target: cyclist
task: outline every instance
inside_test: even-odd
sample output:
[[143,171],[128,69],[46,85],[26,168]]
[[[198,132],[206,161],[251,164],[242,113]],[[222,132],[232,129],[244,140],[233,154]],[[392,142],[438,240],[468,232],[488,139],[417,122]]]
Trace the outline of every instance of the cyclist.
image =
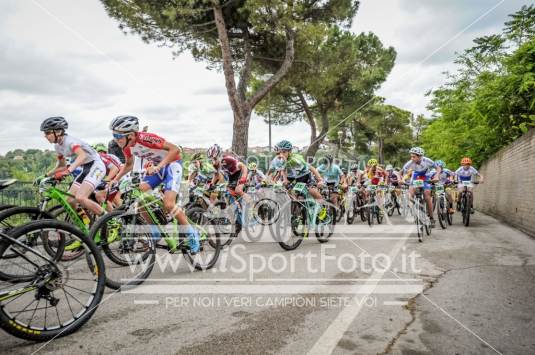
[[248,171],[247,183],[251,186],[253,186],[260,189],[261,185],[265,183],[266,177],[263,172],[259,169],[258,168],[256,162],[252,162],[248,164]]
[[182,177],[181,153],[178,146],[153,133],[139,132],[139,121],[137,117],[127,115],[119,116],[112,120],[109,127],[113,132],[113,138],[122,149],[125,156],[125,163],[118,174],[111,180],[110,185],[114,185],[125,175],[133,169],[135,156],[146,160],[146,175],[140,185],[140,191],[147,191],[163,184],[163,201],[164,209],[168,215],[168,222],[176,218],[179,224],[185,228],[191,253],[195,254],[200,250],[199,237],[197,230],[190,225],[183,210],[177,206],[176,201],[180,188]]
[[202,153],[195,153],[192,157],[188,169],[188,183],[192,186],[196,186],[198,182],[205,183],[210,182],[213,178],[216,171],[212,165],[206,160],[202,158]]
[[334,163],[334,158],[331,154],[327,154],[320,165],[317,170],[324,180],[331,191],[331,201],[334,205],[338,207],[338,186],[341,184],[342,188],[346,187],[345,180],[343,172],[339,166]]
[[316,168],[306,162],[303,156],[296,153],[292,153],[293,146],[292,143],[286,140],[283,140],[276,144],[275,149],[274,149],[280,160],[284,161],[282,170],[280,170],[282,180],[285,185],[289,184],[291,182],[300,182],[306,184],[309,192],[316,201],[321,202],[323,199],[317,188],[310,186],[313,182],[313,175],[318,186],[322,186],[324,183],[323,179]]
[[[455,174],[455,173],[448,169],[447,170],[446,163],[442,160],[436,160],[435,162],[436,166],[440,167],[441,168],[441,172],[438,176],[439,183],[447,187],[447,186],[452,184],[454,180]],[[451,192],[448,188],[445,190],[447,202],[448,201],[452,206],[453,204],[453,200]],[[449,208],[448,211],[450,213],[454,213],[453,208]]]
[[[77,175],[69,189],[69,193],[73,194],[75,199],[69,198],[68,201],[74,208],[77,203],[98,216],[104,214],[104,211],[99,204],[89,198],[105,175],[105,166],[97,152],[88,144],[79,139],[69,135],[65,132],[68,128],[68,123],[64,117],[49,117],[42,122],[40,129],[44,133],[47,140],[54,145],[57,156],[57,163],[55,168],[46,174],[59,180],[71,174],[79,167],[83,170]],[[66,165],[66,158],[71,158],[75,157],[71,162],[69,166]]]
[[[455,174],[458,179],[459,183],[457,187],[459,192],[458,196],[457,205],[459,210],[461,200],[461,196],[460,192],[464,191],[464,187],[462,184],[463,181],[471,181],[474,176],[478,176],[480,179],[479,183],[483,183],[484,179],[482,175],[472,166],[472,160],[468,157],[464,157],[461,161],[461,166],[455,172]],[[467,189],[472,192],[470,195],[470,200],[471,198],[470,205],[472,206],[471,213],[474,213],[473,207],[474,195],[472,187]]]
[[[404,166],[402,170],[404,175],[411,172],[409,179],[411,184],[413,180],[424,180],[424,198],[426,202],[428,215],[430,219],[431,227],[434,228],[435,222],[433,215],[432,200],[431,191],[432,187],[428,180],[437,180],[437,174],[441,174],[441,168],[436,166],[434,161],[424,156],[425,152],[423,148],[417,147],[410,148],[411,159]],[[411,185],[409,188],[409,193],[412,199],[415,193],[415,188]],[[434,174],[429,178],[427,175],[434,169],[436,169]],[[406,176],[404,176],[404,183],[406,179]]]
[[400,175],[399,171],[395,171],[392,165],[388,164],[385,169],[386,175],[386,181],[387,185],[390,185],[394,187],[399,187],[399,183],[402,179],[401,175]]
[[359,184],[361,180],[361,176],[363,172],[358,168],[358,164],[352,164],[350,168],[350,173],[348,174],[347,181],[348,186],[353,186]]
[[213,167],[215,168],[216,172],[212,180],[212,185],[214,185],[218,179],[226,177],[228,180],[228,189],[239,197],[243,197],[246,202],[250,201],[249,196],[244,191],[244,187],[247,180],[248,171],[247,170],[247,166],[235,157],[229,154],[223,154],[221,147],[217,144],[215,144],[207,150],[207,156],[211,159]]
[[[107,183],[115,177],[120,170],[122,164],[118,157],[112,154],[107,154],[107,148],[103,143],[99,143],[92,146],[98,153],[104,163],[106,170],[106,174],[101,183],[97,187],[95,193],[95,198],[98,203],[101,204],[105,201],[107,192],[106,191]],[[107,211],[111,211],[114,207],[118,207],[121,203],[119,190],[116,186],[108,195]]]

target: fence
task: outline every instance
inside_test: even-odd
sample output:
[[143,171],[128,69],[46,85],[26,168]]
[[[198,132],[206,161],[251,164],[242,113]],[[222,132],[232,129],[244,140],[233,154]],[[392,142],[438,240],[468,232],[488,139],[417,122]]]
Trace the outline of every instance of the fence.
[[32,182],[18,181],[10,186],[0,191],[0,205],[6,205],[29,206],[36,206],[39,201],[39,196],[37,192],[37,188],[33,184]]

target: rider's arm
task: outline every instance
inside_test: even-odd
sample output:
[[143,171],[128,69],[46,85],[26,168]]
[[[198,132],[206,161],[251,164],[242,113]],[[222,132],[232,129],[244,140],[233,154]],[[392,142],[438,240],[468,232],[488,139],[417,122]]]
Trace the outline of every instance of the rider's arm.
[[87,157],[87,153],[82,149],[78,147],[73,150],[74,154],[76,154],[76,158],[70,165],[68,169],[72,173],[77,167],[81,166],[84,161]]
[[130,156],[125,156],[125,163],[122,167],[120,171],[118,173],[111,181],[117,182],[118,181],[125,175],[129,172],[132,171],[134,164],[134,158],[131,154]]
[[323,179],[316,168],[309,164],[308,165],[310,170],[315,177],[317,182],[319,183],[323,183]]
[[46,174],[49,178],[50,177],[54,175],[56,171],[61,170],[66,166],[66,161],[64,157],[62,156],[58,156],[57,159],[56,166],[51,171]]
[[112,164],[109,165],[111,165],[109,168],[109,172],[106,180],[109,181],[113,180],[113,179],[119,172],[120,171],[118,167]]
[[179,147],[174,144],[170,143],[166,141],[163,145],[162,149],[167,151],[167,154],[162,160],[156,167],[158,171],[177,159],[176,157],[179,155],[180,151]]

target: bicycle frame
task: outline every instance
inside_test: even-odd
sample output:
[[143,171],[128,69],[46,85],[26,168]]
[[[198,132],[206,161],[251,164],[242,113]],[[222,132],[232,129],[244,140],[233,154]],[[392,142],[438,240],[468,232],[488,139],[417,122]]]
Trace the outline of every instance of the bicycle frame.
[[[41,277],[41,279],[37,279],[33,282],[25,287],[9,291],[0,292],[0,302],[13,298],[25,293],[31,292],[42,286],[37,283],[41,283],[50,281],[50,278],[48,279]],[[4,234],[0,234],[0,240],[3,239],[22,248],[35,255],[42,259],[54,267],[54,271],[59,272],[59,271],[55,265],[54,261],[35,250],[31,248],[25,244],[9,236]],[[13,249],[13,253],[14,252],[27,261],[37,267],[39,266],[29,259],[22,253],[18,249]]]

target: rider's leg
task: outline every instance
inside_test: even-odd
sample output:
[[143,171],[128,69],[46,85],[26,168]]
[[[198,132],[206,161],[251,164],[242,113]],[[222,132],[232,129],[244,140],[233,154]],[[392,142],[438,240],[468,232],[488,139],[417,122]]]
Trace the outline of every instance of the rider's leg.
[[84,208],[88,209],[96,215],[100,215],[104,213],[104,211],[99,204],[90,199],[89,197],[94,190],[94,186],[88,182],[83,182],[80,186],[76,192],[75,197],[76,201],[81,204]]

